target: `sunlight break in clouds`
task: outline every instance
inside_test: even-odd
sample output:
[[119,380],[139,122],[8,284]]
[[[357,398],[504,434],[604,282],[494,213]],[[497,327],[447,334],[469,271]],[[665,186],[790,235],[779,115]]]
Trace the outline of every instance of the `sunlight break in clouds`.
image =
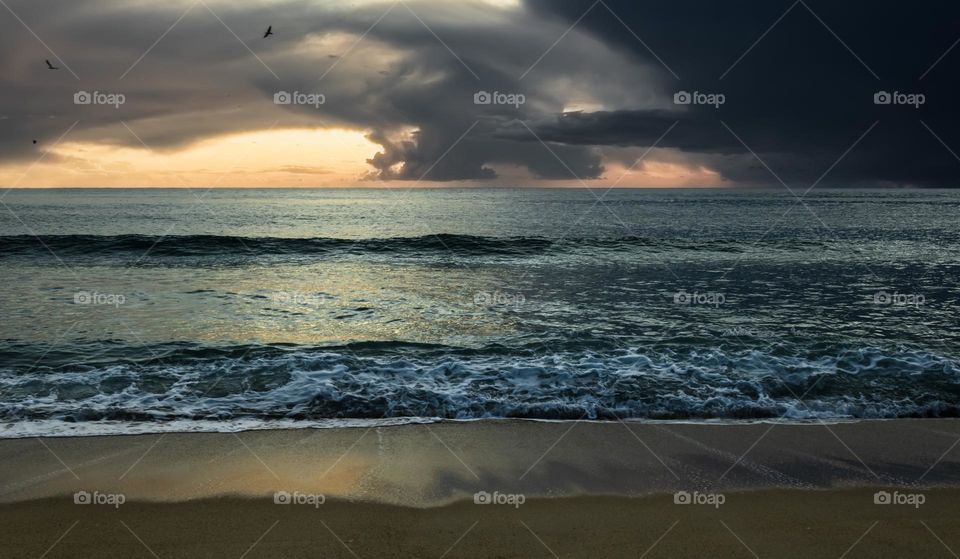
[[[65,142],[52,151],[54,162],[36,164],[22,180],[23,184],[47,187],[127,187],[131,186],[196,187],[238,186],[243,187],[283,187],[352,186],[363,185],[362,176],[370,170],[363,160],[378,148],[360,132],[337,129],[284,129],[226,135],[205,140],[184,149],[158,152],[141,148]],[[0,181],[13,182],[24,172],[21,166],[0,167]]]

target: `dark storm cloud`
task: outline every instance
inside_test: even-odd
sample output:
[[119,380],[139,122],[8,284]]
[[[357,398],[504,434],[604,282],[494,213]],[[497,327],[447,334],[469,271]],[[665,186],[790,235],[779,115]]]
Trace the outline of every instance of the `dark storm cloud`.
[[[676,121],[680,122],[658,145],[679,152],[677,159],[719,170],[726,179],[742,183],[772,183],[771,176],[721,123],[721,119],[787,181],[815,181],[875,120],[881,123],[828,175],[832,184],[915,184],[952,186],[960,165],[921,124],[921,118],[949,144],[960,146],[955,101],[960,48],[945,57],[921,82],[918,78],[960,35],[958,6],[931,2],[917,4],[809,1],[809,5],[879,77],[879,81],[800,3],[721,80],[721,76],[789,6],[779,2],[723,2],[651,3],[607,0],[622,23],[599,4],[537,63],[538,58],[593,4],[593,0],[532,0],[514,10],[499,10],[477,3],[409,2],[430,31],[400,3],[371,30],[388,5],[306,1],[232,3],[207,1],[229,30],[199,3],[137,65],[133,65],[193,2],[157,5],[143,1],[74,0],[58,2],[10,1],[10,6],[76,72],[46,70],[42,60],[53,57],[10,13],[0,12],[0,158],[30,162],[77,121],[67,139],[166,150],[225,133],[293,126],[335,126],[361,130],[382,147],[370,160],[376,179],[449,180],[494,178],[497,166],[520,166],[540,178],[594,178],[604,175],[602,152],[625,145],[639,154]],[[872,105],[874,91],[924,92],[928,101],[920,109]],[[724,93],[727,102],[720,109],[673,105],[672,94],[680,90]],[[72,104],[77,90],[125,93],[127,101],[120,109]],[[320,107],[273,104],[275,91],[323,92],[326,102]],[[523,93],[527,102],[519,107],[473,104],[477,90]],[[229,31],[233,30],[264,60],[262,65]],[[259,38],[268,23],[277,33],[267,41]],[[638,34],[670,69],[648,51],[626,26]],[[588,109],[564,113],[565,108],[580,105]]]
[[[4,159],[33,160],[76,121],[80,121],[67,139],[139,147],[141,140],[153,150],[169,150],[223,133],[293,126],[341,126],[366,131],[384,150],[370,160],[378,178],[442,180],[493,178],[492,164],[519,165],[542,177],[598,176],[603,170],[596,150],[587,146],[554,145],[563,165],[543,146],[506,139],[494,133],[504,122],[560,112],[564,103],[547,78],[522,84],[517,77],[562,30],[560,21],[538,26],[539,16],[523,10],[507,12],[479,4],[408,4],[429,22],[429,30],[401,4],[371,29],[389,3],[344,9],[336,4],[301,1],[249,5],[209,3],[230,30],[200,3],[137,63],[151,45],[191,4],[179,3],[158,8],[150,4],[87,0],[63,3],[60,10],[33,3],[12,3],[12,7],[62,59],[62,65],[14,18],[2,19],[0,62],[3,85],[0,101],[5,109],[0,145]],[[628,68],[640,80],[646,70],[608,52],[602,42],[573,37],[556,51],[569,59],[574,49],[603,59],[568,71],[563,78],[604,67],[623,73]],[[79,90],[124,93],[127,102],[118,108],[73,105],[73,94]],[[523,92],[530,101],[521,107],[474,105],[477,90]],[[320,107],[273,104],[273,94],[280,91],[323,92],[326,102]],[[229,31],[234,30],[262,58],[262,65]],[[276,34],[265,42],[259,36],[269,22]],[[63,67],[54,73],[45,68],[45,57]],[[555,60],[542,66],[556,75]],[[525,52],[529,61],[518,59],[517,52]]]
[[[658,145],[694,153],[730,179],[742,182],[772,182],[771,175],[752,158],[734,157],[748,152],[740,141],[721,124],[721,119],[786,181],[816,181],[876,120],[880,122],[827,177],[826,184],[907,184],[957,186],[960,164],[919,121],[927,123],[948,145],[960,146],[957,102],[960,49],[945,56],[921,81],[921,77],[960,36],[960,4],[934,1],[899,2],[807,0],[807,4],[787,2],[697,2],[650,3],[627,0],[606,0],[607,4],[680,78],[676,80],[665,67],[654,87],[664,96],[679,90],[724,93],[727,102],[718,109],[696,106],[680,113],[626,108],[592,114],[561,115],[538,123],[536,130],[545,139],[577,145],[650,145],[675,120],[680,124]],[[578,23],[578,28],[593,34],[640,61],[655,66],[657,60],[622,23],[599,5]],[[593,4],[593,0],[530,0],[529,5],[547,18],[558,17],[572,24]],[[879,90],[924,93],[927,101],[921,108],[873,105],[873,94]],[[767,29],[769,33],[747,53]],[[793,8],[771,29],[792,4]]]

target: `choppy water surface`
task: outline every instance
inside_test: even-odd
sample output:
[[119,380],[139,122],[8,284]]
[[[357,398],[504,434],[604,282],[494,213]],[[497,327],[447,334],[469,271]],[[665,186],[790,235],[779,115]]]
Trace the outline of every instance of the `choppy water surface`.
[[0,335],[0,436],[22,434],[39,424],[47,433],[74,425],[200,425],[214,429],[281,420],[286,424],[336,419],[527,417],[551,419],[664,419],[955,416],[960,412],[960,297],[960,193],[949,191],[815,191],[801,205],[786,191],[650,190],[517,190],[213,190],[146,190],[12,191],[3,199],[13,212],[0,213],[0,296],[4,310]]

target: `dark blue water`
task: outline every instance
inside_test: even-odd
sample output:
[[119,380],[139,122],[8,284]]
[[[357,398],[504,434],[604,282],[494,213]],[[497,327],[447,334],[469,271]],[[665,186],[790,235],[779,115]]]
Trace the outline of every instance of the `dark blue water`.
[[276,424],[309,425],[365,420],[509,417],[552,419],[671,419],[846,418],[956,416],[960,410],[960,193],[949,191],[815,191],[800,204],[786,191],[659,190],[502,190],[148,190],[10,191],[0,218],[0,295],[4,312],[0,332],[0,434],[213,428]]

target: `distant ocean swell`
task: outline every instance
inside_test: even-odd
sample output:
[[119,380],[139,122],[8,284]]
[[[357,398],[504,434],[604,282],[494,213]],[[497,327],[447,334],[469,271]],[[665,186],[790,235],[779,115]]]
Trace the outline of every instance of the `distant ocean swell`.
[[[0,258],[48,256],[50,252],[64,258],[108,255],[119,257],[123,255],[140,256],[146,254],[154,258],[220,256],[227,254],[242,256],[266,255],[283,256],[342,254],[387,254],[454,253],[469,256],[499,255],[518,256],[543,253],[551,250],[564,251],[572,249],[606,249],[611,250],[645,248],[664,250],[685,250],[739,252],[747,248],[741,240],[733,239],[687,240],[647,238],[635,236],[551,239],[542,237],[488,237],[465,235],[438,234],[425,236],[363,239],[319,238],[249,237],[204,235],[158,236],[132,235],[82,235],[0,236]],[[767,246],[787,250],[807,250],[827,247],[823,241],[789,239],[760,239]]]
[[674,348],[628,348],[558,351],[505,351],[498,347],[470,350],[432,346],[380,342],[336,347],[257,346],[205,347],[192,344],[168,344],[150,349],[160,358],[121,358],[109,350],[85,365],[68,365],[73,356],[64,351],[62,363],[30,370],[25,360],[0,368],[0,422],[55,420],[65,422],[152,422],[213,421],[225,426],[234,421],[421,418],[426,419],[526,418],[537,419],[698,419],[955,417],[960,416],[960,364],[956,359],[927,352],[839,347],[809,355],[779,354],[775,351]]

